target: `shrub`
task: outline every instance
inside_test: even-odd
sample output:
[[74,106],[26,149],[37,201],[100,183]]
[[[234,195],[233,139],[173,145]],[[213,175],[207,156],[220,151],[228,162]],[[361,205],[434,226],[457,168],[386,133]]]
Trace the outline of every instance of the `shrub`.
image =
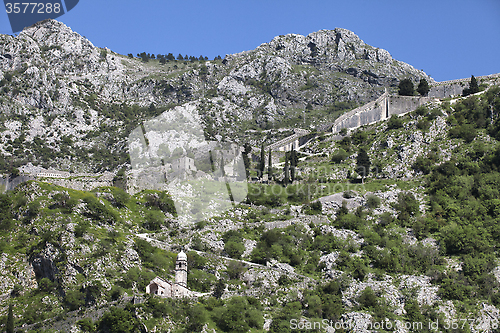
[[209,292],[216,279],[214,275],[201,270],[193,269],[188,275],[188,287],[189,289],[201,292]]
[[244,266],[241,262],[235,261],[230,261],[227,267],[227,272],[230,279],[239,279],[241,274],[245,271],[245,267]]
[[54,284],[50,279],[46,278],[43,278],[38,281],[38,289],[43,292],[49,292],[53,290],[54,286]]
[[363,144],[367,140],[368,136],[366,132],[361,130],[359,130],[352,134],[351,139],[354,144],[357,145]]
[[174,202],[169,194],[165,192],[161,192],[157,193],[151,193],[146,196],[146,202],[147,206],[154,207],[155,207],[166,213],[169,213],[175,216],[177,215]]
[[81,330],[84,332],[94,332],[95,330],[95,326],[91,319],[89,318],[85,318],[77,321],[76,323],[80,329]]
[[356,196],[356,195],[353,191],[349,190],[343,192],[343,198],[348,199],[355,198]]
[[367,206],[371,209],[377,208],[379,207],[381,202],[379,197],[373,194],[371,194],[367,196]]
[[428,109],[424,106],[420,106],[415,109],[415,113],[420,116],[423,116],[427,114],[428,113]]
[[112,193],[114,198],[113,204],[118,208],[126,206],[130,198],[129,194],[122,189],[117,187],[113,187],[112,189]]
[[336,163],[340,163],[346,159],[350,156],[344,149],[340,148],[340,149],[336,151],[336,153],[332,155],[331,160],[332,162]]
[[226,305],[219,314],[218,318],[216,320],[217,325],[222,331],[227,332],[242,333],[247,332],[252,328],[261,329],[264,322],[262,312],[256,306],[255,302],[250,303],[246,297],[233,297],[228,301]]
[[321,214],[322,212],[322,205],[321,201],[318,200],[304,206],[306,214],[312,215],[317,214]]
[[114,224],[118,219],[116,213],[109,209],[94,196],[92,195],[87,195],[83,200],[87,206],[87,210],[84,214],[97,221],[101,221],[110,224]]
[[465,140],[468,143],[472,142],[477,135],[477,129],[471,124],[462,124],[464,125],[452,127],[449,131],[449,136],[452,138],[461,138]]
[[137,332],[141,331],[141,326],[139,322],[129,311],[117,307],[113,307],[102,316],[98,323],[98,328],[100,332],[117,333],[128,333]]
[[231,258],[240,259],[245,250],[245,247],[243,243],[243,240],[239,232],[234,230],[230,230],[224,234],[222,238],[225,244],[224,246],[224,250]]
[[245,246],[240,242],[237,242],[232,240],[227,242],[226,242],[224,246],[224,250],[231,258],[240,259],[245,250]]
[[361,294],[358,298],[357,300],[360,305],[360,308],[363,309],[367,310],[371,309],[373,310],[378,304],[378,298],[370,287],[368,287],[363,290]]
[[420,119],[417,123],[417,128],[425,132],[426,131],[430,128],[431,124],[430,124],[429,120],[425,119]]
[[432,169],[433,161],[430,159],[426,157],[419,155],[416,159],[412,167],[415,171],[419,171],[423,173],[424,174],[428,174],[430,173]]
[[189,332],[200,332],[202,331],[204,326],[208,319],[208,315],[206,310],[204,306],[199,304],[197,304],[191,307],[190,307],[188,311],[189,325],[188,330],[189,328]]
[[392,115],[387,123],[387,129],[389,130],[394,129],[398,129],[403,127],[403,120],[399,117],[396,115]]
[[419,212],[419,202],[411,192],[400,192],[398,195],[398,201],[394,208],[398,211],[398,218],[404,225],[408,223],[411,217],[416,216]]
[[65,296],[64,297],[64,301],[66,305],[71,311],[76,310],[85,304],[85,294],[82,292],[78,290],[68,290]]
[[155,231],[161,229],[161,228],[165,221],[165,216],[163,212],[162,211],[152,210],[153,211],[148,211],[145,216],[145,221],[143,225],[143,227],[151,231]]

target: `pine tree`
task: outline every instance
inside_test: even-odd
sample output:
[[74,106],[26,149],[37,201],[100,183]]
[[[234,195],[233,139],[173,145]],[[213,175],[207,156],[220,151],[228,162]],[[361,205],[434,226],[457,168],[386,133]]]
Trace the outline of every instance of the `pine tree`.
[[357,168],[358,172],[362,177],[362,183],[364,183],[364,178],[369,174],[369,170],[371,163],[368,155],[364,148],[360,148],[360,149],[357,156]]
[[422,78],[419,83],[419,84],[417,88],[417,92],[422,96],[427,96],[427,95],[430,90],[430,88],[426,79]]
[[270,181],[272,178],[273,174],[272,165],[271,150],[269,150],[268,157],[268,180]]
[[6,326],[6,332],[9,333],[13,333],[14,331],[14,321],[12,304],[9,305],[7,321]]

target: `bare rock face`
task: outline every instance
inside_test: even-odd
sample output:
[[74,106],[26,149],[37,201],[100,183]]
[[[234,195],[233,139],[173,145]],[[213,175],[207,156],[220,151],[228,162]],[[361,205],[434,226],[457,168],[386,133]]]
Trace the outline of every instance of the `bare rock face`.
[[58,272],[58,268],[56,267],[55,262],[60,253],[52,244],[48,243],[45,248],[41,253],[34,256],[30,261],[37,278],[47,278],[54,282]]
[[[23,30],[17,37],[0,35],[0,78],[3,84],[4,100],[0,105],[0,111],[8,115],[21,114],[19,124],[5,121],[3,125],[9,130],[0,135],[0,154],[9,156],[9,147],[1,144],[20,137],[31,143],[38,139],[49,144],[51,152],[59,155],[56,162],[59,168],[77,172],[104,171],[91,151],[104,148],[116,156],[125,149],[127,133],[123,121],[127,116],[108,109],[124,105],[140,107],[175,105],[194,108],[203,118],[204,124],[211,126],[211,135],[219,135],[236,142],[246,135],[242,122],[252,121],[263,127],[273,124],[279,125],[290,110],[304,109],[308,104],[315,109],[326,109],[338,102],[354,101],[359,104],[372,100],[381,95],[386,87],[395,87],[401,78],[408,77],[417,82],[421,77],[433,81],[426,74],[392,58],[389,52],[368,45],[352,32],[344,29],[322,30],[305,36],[293,34],[277,37],[253,50],[226,56],[224,60],[192,63],[181,61],[169,65],[149,64],[96,47],[87,39],[56,20],[45,20]],[[68,145],[71,141],[70,153],[83,148],[89,152],[71,160],[61,153],[61,145]],[[117,162],[105,170],[113,171],[120,167]]]

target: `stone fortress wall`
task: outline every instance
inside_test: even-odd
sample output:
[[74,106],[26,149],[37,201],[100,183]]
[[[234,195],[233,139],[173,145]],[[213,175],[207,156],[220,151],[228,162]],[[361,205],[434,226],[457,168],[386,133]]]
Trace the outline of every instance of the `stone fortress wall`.
[[[428,96],[438,98],[446,98],[446,97],[462,95],[464,88],[468,87],[469,81],[470,83],[470,78],[463,79],[459,79],[439,82],[434,83],[430,85],[430,90]],[[492,80],[500,79],[500,73],[496,73],[498,74],[493,74],[484,76],[480,76],[476,77],[478,84],[481,84],[481,81]]]
[[[471,78],[460,79],[438,82],[430,84],[430,90],[427,97],[421,97],[390,95],[387,91],[374,101],[368,103],[344,114],[337,118],[334,123],[319,127],[320,131],[330,131],[337,134],[342,128],[352,129],[387,119],[394,115],[403,115],[414,110],[418,107],[436,99],[462,95],[464,88],[468,87]],[[276,151],[285,151],[299,148],[303,143],[303,138],[297,130],[296,133],[273,144],[266,148]],[[492,81],[496,84],[500,84],[500,73],[476,77],[479,85],[485,81]]]
[[435,99],[431,97],[393,96],[386,92],[378,98],[378,99],[353,110],[339,117],[332,125],[331,130],[334,133],[338,133],[342,128],[353,129],[361,126],[370,124],[390,118],[393,115],[401,115],[414,110],[418,107]]

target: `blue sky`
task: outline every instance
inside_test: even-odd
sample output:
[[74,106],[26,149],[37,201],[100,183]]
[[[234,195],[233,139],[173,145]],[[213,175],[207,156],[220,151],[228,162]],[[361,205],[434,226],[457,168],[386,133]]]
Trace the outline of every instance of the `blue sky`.
[[[270,41],[274,36],[289,33],[307,34],[323,29],[345,28],[352,31],[368,44],[388,50],[394,58],[408,63],[426,72],[438,81],[490,74],[500,72],[500,0],[314,0],[306,1],[286,0],[216,0],[212,1],[186,0],[179,1],[153,0],[80,0],[79,4],[71,11],[58,19],[88,39],[96,46],[105,47],[122,54],[146,52],[155,54],[178,53],[213,57],[253,49],[262,43]],[[0,12],[0,33],[11,33],[6,13]]]

